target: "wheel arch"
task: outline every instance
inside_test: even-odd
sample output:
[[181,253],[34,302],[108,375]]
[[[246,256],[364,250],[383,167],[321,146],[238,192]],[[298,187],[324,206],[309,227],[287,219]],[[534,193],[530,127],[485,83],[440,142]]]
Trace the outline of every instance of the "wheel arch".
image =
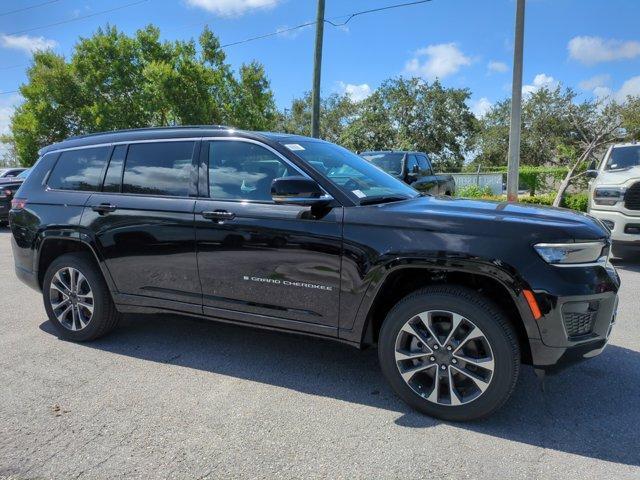
[[102,256],[101,256],[92,236],[86,232],[69,229],[50,229],[40,233],[37,243],[37,253],[34,258],[34,266],[33,270],[37,275],[38,286],[42,289],[45,274],[48,267],[55,259],[64,254],[75,252],[84,252],[88,253],[100,271],[109,289],[112,293],[116,291],[115,285]]
[[503,311],[517,333],[521,349],[523,362],[527,363],[531,362],[531,350],[528,338],[539,338],[539,331],[523,292],[527,285],[515,272],[488,262],[477,260],[458,260],[452,261],[441,261],[436,264],[419,261],[396,261],[391,265],[387,265],[385,274],[376,281],[372,281],[358,310],[352,332],[355,341],[361,346],[375,344],[382,324],[392,306],[407,295],[426,286],[444,284],[471,288],[486,296]]

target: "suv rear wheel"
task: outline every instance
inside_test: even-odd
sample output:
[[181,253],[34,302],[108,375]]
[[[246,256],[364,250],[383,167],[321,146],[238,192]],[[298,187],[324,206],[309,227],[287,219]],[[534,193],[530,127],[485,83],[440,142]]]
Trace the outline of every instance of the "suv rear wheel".
[[88,254],[80,253],[73,253],[63,255],[55,259],[48,268],[44,276],[43,289],[44,305],[49,318],[61,338],[76,341],[87,341],[95,339],[107,333],[115,327],[119,317],[112,300],[107,286],[101,274]]
[[519,372],[520,354],[516,335],[501,311],[487,299],[467,288],[451,286],[434,286],[417,291],[401,300],[388,314],[381,329],[378,350],[382,372],[398,395],[416,409],[431,416],[454,421],[472,420],[488,416],[502,405],[510,396],[516,384]]

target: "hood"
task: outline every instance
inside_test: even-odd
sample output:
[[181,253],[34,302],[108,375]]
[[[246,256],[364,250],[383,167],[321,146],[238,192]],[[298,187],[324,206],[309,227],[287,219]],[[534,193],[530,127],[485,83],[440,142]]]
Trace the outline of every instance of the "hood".
[[594,185],[597,186],[622,185],[633,179],[640,180],[640,166],[635,166],[628,169],[598,171],[598,175],[594,181]]
[[377,214],[371,215],[371,219],[399,227],[414,227],[432,229],[436,231],[478,236],[486,238],[508,236],[522,238],[528,238],[532,241],[564,241],[601,239],[609,237],[609,232],[598,220],[586,214],[566,209],[515,203],[461,199],[446,197],[419,197],[409,200],[371,206],[377,210]]

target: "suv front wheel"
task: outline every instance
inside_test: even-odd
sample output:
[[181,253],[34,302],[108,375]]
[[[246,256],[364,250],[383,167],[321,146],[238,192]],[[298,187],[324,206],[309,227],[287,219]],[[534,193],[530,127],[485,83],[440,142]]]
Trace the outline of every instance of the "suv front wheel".
[[447,420],[462,421],[486,417],[499,408],[510,396],[516,384],[519,372],[520,354],[517,336],[499,308],[472,290],[463,287],[447,286],[434,286],[417,291],[401,300],[388,314],[381,329],[378,346],[381,369],[393,388],[400,397],[416,409],[431,416]]
[[119,315],[112,301],[110,293],[101,273],[89,255],[84,253],[72,253],[62,255],[54,260],[48,268],[44,276],[43,289],[44,306],[50,320],[60,337],[74,341],[88,341],[93,340],[107,333],[115,327],[119,319]]

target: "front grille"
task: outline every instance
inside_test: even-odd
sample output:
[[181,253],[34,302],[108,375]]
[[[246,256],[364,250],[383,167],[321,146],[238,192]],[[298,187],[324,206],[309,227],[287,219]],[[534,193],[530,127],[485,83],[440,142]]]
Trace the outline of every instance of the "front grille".
[[625,202],[625,207],[630,210],[640,210],[640,182],[636,182],[628,189],[626,193],[624,198]]
[[571,337],[575,337],[591,333],[593,317],[593,312],[583,313],[571,312],[564,314],[564,321],[568,336]]

